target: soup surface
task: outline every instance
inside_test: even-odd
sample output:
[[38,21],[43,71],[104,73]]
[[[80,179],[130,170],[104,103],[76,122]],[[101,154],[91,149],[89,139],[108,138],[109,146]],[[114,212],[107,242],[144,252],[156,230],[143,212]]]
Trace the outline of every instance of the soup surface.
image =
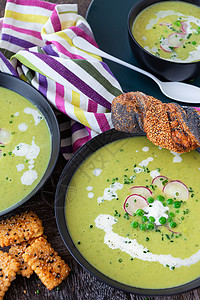
[[[156,289],[177,286],[190,281],[200,276],[200,224],[199,220],[200,208],[200,193],[199,189],[200,169],[200,154],[196,151],[179,155],[158,147],[154,145],[144,137],[132,137],[134,138],[123,139],[109,144],[101,148],[85,160],[76,171],[70,183],[66,197],[66,219],[70,234],[76,246],[85,258],[98,270],[109,277],[115,280],[131,286]],[[132,194],[141,194],[129,188],[136,186],[147,188],[152,192],[152,197],[148,198],[146,206],[131,215],[127,213],[128,209],[126,200]],[[183,190],[188,188],[188,199],[182,201],[176,190],[176,196],[172,198],[166,195],[152,180],[161,174],[169,178],[163,183],[165,187],[174,180],[182,186]],[[134,201],[136,205],[138,197]]]
[[165,1],[150,6],[142,11],[137,17],[133,24],[132,32],[134,37],[141,46],[149,52],[161,58],[178,62],[192,62],[200,60],[200,7],[185,2],[177,1]]
[[0,102],[1,106],[0,113],[0,184],[0,212],[8,208],[22,199],[31,192],[41,179],[48,165],[51,152],[51,138],[48,126],[41,112],[29,101],[20,95],[7,89],[0,87]]

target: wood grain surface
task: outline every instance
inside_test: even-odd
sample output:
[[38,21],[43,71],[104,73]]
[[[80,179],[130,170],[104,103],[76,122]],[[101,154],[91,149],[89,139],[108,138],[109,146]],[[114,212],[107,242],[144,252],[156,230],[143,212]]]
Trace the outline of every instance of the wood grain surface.
[[[42,219],[46,234],[50,243],[59,254],[69,265],[72,271],[68,278],[62,283],[59,290],[55,289],[49,292],[43,285],[34,273],[29,280],[18,275],[16,279],[12,283],[4,299],[7,300],[25,300],[29,299],[54,300],[104,300],[153,300],[151,299],[160,300],[200,300],[200,289],[197,289],[190,292],[168,297],[144,297],[126,293],[108,286],[91,275],[80,266],[78,264],[69,253],[63,243],[58,231],[54,215],[54,199],[56,187],[59,177],[66,163],[65,159],[60,155],[54,171],[51,177],[41,190],[30,200],[19,208],[3,217],[10,217],[10,216],[30,209],[37,213],[40,218]],[[59,0],[55,1],[51,0],[51,2],[58,3],[78,3],[79,13],[84,17],[91,0],[76,0],[67,1]],[[6,3],[6,0],[0,0],[0,16],[3,17]]]

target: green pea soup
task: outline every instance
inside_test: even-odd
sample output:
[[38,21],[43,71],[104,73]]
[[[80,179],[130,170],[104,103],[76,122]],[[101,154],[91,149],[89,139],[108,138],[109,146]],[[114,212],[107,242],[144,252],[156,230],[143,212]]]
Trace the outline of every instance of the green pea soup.
[[[199,221],[200,207],[200,193],[199,189],[200,169],[200,154],[196,151],[179,155],[154,145],[144,137],[132,137],[113,142],[99,149],[85,160],[76,171],[72,178],[67,191],[65,212],[67,225],[70,234],[77,248],[87,261],[103,274],[121,283],[135,287],[153,289],[168,288],[181,285],[200,277],[200,225]],[[152,193],[152,198],[149,202],[149,206],[156,202],[165,210],[167,217],[161,220],[162,224],[156,225],[154,219],[145,217],[144,213],[140,214],[129,215],[124,208],[125,199],[132,194],[130,187],[139,186],[148,187]],[[179,180],[189,188],[189,197],[187,201],[176,201],[176,199],[168,199],[165,194],[152,183],[153,178],[160,175],[165,176],[171,180]]]
[[133,23],[132,32],[137,42],[146,50],[152,54],[167,60],[184,63],[192,62],[200,60],[200,7],[186,2],[178,1],[164,1],[152,5],[143,10],[137,17]]
[[[48,165],[51,153],[51,135],[46,121],[44,117],[37,107],[33,105],[30,101],[17,93],[2,87],[0,87],[0,101],[1,105],[0,114],[0,184],[0,211],[3,211],[21,200],[29,194],[37,185],[40,181]],[[5,143],[1,141],[4,132],[8,135],[8,139]]]

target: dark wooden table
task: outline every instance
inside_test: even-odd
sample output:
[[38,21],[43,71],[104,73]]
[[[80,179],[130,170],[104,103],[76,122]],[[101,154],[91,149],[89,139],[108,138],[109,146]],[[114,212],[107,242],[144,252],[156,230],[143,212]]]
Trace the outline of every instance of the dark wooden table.
[[[58,179],[66,163],[65,159],[60,155],[56,167],[51,177],[42,189],[29,201],[11,213],[10,213],[3,217],[9,217],[14,214],[20,213],[30,209],[37,213],[42,220],[48,240],[59,254],[69,265],[72,271],[68,278],[61,284],[59,291],[55,289],[49,292],[43,285],[35,274],[29,279],[18,276],[9,289],[4,299],[7,300],[24,300],[30,299],[67,300],[144,300],[147,298],[126,293],[110,287],[97,279],[86,271],[80,266],[78,264],[69,253],[63,243],[58,231],[54,215],[54,196]],[[157,300],[167,300],[171,299],[174,300],[196,300],[200,299],[200,288],[190,292],[170,297],[149,297],[148,300],[156,299]],[[51,0],[51,2],[60,3],[78,3],[79,13],[84,17],[91,0]],[[0,17],[3,17],[5,8],[6,0],[0,0]]]

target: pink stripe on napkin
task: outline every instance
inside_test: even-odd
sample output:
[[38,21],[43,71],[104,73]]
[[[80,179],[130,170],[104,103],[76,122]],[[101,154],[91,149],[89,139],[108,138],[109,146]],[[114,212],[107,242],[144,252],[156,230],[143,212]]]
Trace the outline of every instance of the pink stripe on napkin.
[[48,42],[45,44],[51,44],[55,45],[58,51],[63,54],[67,56],[68,58],[73,59],[84,59],[83,57],[76,54],[74,54],[70,52],[63,46],[59,42],[55,41],[50,41],[52,42]]
[[54,30],[54,32],[62,31],[61,30],[61,25],[60,20],[58,14],[56,10],[54,10],[50,18],[52,26],[53,26]]
[[38,39],[42,40],[41,35],[40,33],[34,30],[31,30],[22,28],[7,24],[3,23],[3,27],[2,25],[3,28],[8,28],[13,30],[17,32],[23,33],[31,36],[32,37],[38,38]]
[[58,109],[59,110],[64,113],[66,114],[64,102],[65,104],[64,100],[63,102],[65,92],[64,91],[64,86],[56,82],[56,90],[55,99],[55,103]]
[[73,146],[73,152],[77,151],[80,147],[88,141],[90,140],[90,136],[89,135],[82,138],[77,139],[73,144],[72,148]]
[[34,1],[30,0],[7,0],[7,2],[10,2],[14,4],[27,6],[38,7],[44,8],[50,10],[48,9],[53,10],[54,8],[57,4],[51,3],[45,1],[35,0]]
[[98,113],[94,115],[96,116],[95,117],[102,132],[103,132],[110,129],[110,126],[107,120],[107,118],[106,118],[104,113]]

